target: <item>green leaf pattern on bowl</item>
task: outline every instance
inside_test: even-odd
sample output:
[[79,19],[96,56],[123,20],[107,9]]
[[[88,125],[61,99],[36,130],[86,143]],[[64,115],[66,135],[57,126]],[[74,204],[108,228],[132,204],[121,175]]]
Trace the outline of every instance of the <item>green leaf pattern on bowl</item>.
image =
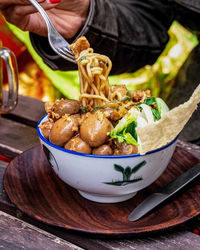
[[122,165],[114,164],[114,169],[117,171],[122,173],[122,180],[113,180],[110,182],[104,182],[104,184],[112,185],[117,186],[123,186],[136,182],[143,180],[144,179],[140,176],[134,176],[134,178],[132,179],[130,179],[133,174],[134,174],[145,165],[146,165],[146,161],[145,160],[143,161],[131,168],[130,166],[124,167],[120,166]]

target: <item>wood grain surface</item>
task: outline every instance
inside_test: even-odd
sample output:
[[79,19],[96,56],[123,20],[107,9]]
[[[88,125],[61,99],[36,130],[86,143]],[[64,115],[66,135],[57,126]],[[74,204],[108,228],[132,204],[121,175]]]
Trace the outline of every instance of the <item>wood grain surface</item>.
[[44,106],[44,104],[42,101],[35,98],[24,96],[19,95],[18,98],[18,103],[15,109],[7,114],[1,116],[5,117],[4,118],[19,122],[20,123],[28,125],[32,127],[36,127],[37,124],[40,119],[46,114]]
[[18,155],[24,151],[27,150],[32,147],[39,145],[39,140],[36,129],[21,123],[0,117],[0,154],[4,155],[4,156],[12,158]]
[[0,211],[0,248],[8,250],[27,249],[37,249],[44,250],[48,249],[63,250],[83,250],[83,249],[75,245],[60,238],[50,234],[31,225],[12,216]]
[[157,208],[148,215],[136,222],[130,222],[126,219],[133,208],[134,208],[150,194],[170,181],[199,161],[197,158],[182,148],[177,147],[172,159],[163,175],[157,181],[147,188],[139,192],[135,197],[128,201],[114,204],[102,204],[89,201],[80,196],[77,191],[62,182],[54,173],[46,159],[45,155],[40,147],[36,147],[18,156],[10,163],[5,172],[4,177],[4,187],[10,199],[21,211],[38,220],[49,224],[76,231],[98,235],[117,236],[133,235],[167,229],[180,224],[192,218],[200,213],[200,186],[198,182],[193,183],[182,193],[180,193],[168,202]]

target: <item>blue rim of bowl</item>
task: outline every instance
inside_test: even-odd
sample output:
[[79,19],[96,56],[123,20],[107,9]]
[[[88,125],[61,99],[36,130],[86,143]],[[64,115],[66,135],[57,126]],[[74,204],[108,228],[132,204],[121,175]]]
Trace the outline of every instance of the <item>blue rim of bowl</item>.
[[158,152],[168,147],[174,143],[177,140],[178,136],[170,142],[167,144],[159,148],[148,152],[144,155],[139,154],[121,155],[97,155],[81,153],[73,151],[71,151],[56,145],[52,143],[45,138],[43,136],[40,131],[39,125],[40,125],[43,120],[48,116],[46,115],[40,119],[37,125],[37,132],[41,140],[43,141],[50,146],[58,150],[64,151],[64,152],[80,156],[95,158],[113,158],[111,159],[118,158],[125,158],[136,157],[140,157],[148,155],[153,153]]

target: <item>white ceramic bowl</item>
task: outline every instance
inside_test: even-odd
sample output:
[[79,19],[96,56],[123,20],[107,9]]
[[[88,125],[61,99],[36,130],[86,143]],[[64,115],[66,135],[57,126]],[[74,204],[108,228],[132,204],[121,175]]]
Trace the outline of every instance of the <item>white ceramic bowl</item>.
[[111,203],[124,201],[133,197],[138,191],[143,189],[155,181],[163,172],[166,168],[171,158],[175,148],[177,140],[176,138],[168,144],[158,149],[151,151],[144,155],[137,154],[129,155],[109,156],[105,156],[86,154],[67,150],[53,144],[44,138],[38,125],[47,120],[47,115],[38,122],[37,130],[40,140],[51,166],[55,172],[63,181],[77,190],[84,197],[93,201],[107,203]]

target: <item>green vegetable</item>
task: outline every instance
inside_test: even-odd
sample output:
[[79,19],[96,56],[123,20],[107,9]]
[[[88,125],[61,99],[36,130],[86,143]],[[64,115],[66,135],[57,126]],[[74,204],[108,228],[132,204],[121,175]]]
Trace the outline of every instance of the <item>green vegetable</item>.
[[82,112],[83,112],[87,113],[88,111],[88,110],[85,106],[81,106],[80,108]]
[[127,92],[126,95],[127,96],[123,98],[119,101],[123,102],[127,100],[131,101],[132,99],[131,100],[131,96],[130,92]]
[[161,118],[159,111],[156,109],[152,108],[151,110],[154,118],[154,122],[156,120],[162,119]]
[[134,108],[131,108],[127,114],[119,121],[115,128],[111,131],[110,136],[112,138],[117,138],[119,142],[120,143],[126,141],[127,145],[128,144],[138,145],[137,140],[137,135],[135,129],[137,125],[136,121],[138,116],[140,112]]
[[143,109],[141,106],[142,103],[138,103],[134,105],[137,106],[140,110],[141,112]]
[[154,97],[147,97],[144,101],[143,103],[149,106],[155,105],[156,103],[156,98]]
[[154,121],[157,120],[161,119],[161,118],[165,113],[169,111],[169,109],[165,102],[160,98],[149,97],[144,100],[144,104],[148,105],[149,106],[154,106],[158,109],[152,108],[152,112],[154,117]]
[[131,98],[127,96],[123,98],[119,101],[123,102],[127,100],[131,100]]
[[124,129],[123,134],[125,140],[127,144],[129,144],[138,145],[137,140],[137,134],[135,128],[137,127],[137,123],[135,121],[133,122],[132,123],[128,125],[126,129]]
[[92,113],[96,111],[97,110],[101,109],[105,109],[107,107],[103,106],[101,107],[99,106],[95,106],[91,111]]
[[161,118],[165,113],[166,113],[170,110],[169,109],[166,103],[160,98],[156,98],[156,104],[158,111],[160,115]]
[[80,61],[87,59],[86,58],[86,56],[82,56],[80,59]]
[[126,93],[127,96],[131,98],[131,95],[129,91]]

